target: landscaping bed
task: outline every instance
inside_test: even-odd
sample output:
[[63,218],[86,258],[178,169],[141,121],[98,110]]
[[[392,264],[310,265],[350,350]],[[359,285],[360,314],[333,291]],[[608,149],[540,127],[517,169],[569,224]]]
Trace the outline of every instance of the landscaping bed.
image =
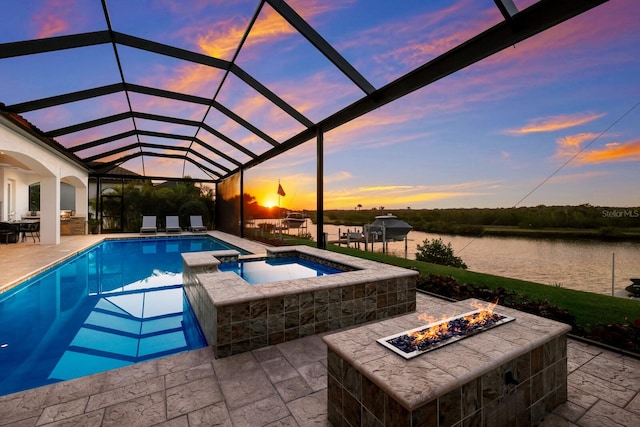
[[563,309],[551,303],[547,300],[532,300],[521,294],[501,287],[493,289],[484,286],[480,286],[458,282],[455,277],[432,274],[425,276],[419,276],[417,283],[417,289],[436,295],[445,297],[456,301],[471,298],[476,298],[491,302],[496,302],[501,305],[562,322],[571,326],[573,335],[587,339],[633,353],[640,356],[640,318],[627,320],[624,324],[611,324],[594,323],[588,327],[584,327],[576,322],[576,318],[569,310]]

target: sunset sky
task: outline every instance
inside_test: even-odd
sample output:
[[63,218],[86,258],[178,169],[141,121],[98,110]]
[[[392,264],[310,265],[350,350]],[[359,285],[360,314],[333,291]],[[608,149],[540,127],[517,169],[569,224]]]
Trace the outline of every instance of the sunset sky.
[[[639,206],[640,202],[640,0],[613,0],[368,114],[325,135],[324,184],[324,209],[395,208],[499,207],[590,203],[605,206]],[[377,89],[503,20],[493,0],[402,1],[362,0],[331,1],[301,0],[287,2]],[[363,93],[266,4],[235,63],[315,123],[362,97]],[[150,0],[146,1],[110,0],[108,4],[113,30],[231,61],[258,0]],[[242,81],[231,75],[220,88],[223,71],[120,46],[118,52],[126,78],[133,83],[212,98],[219,89],[218,101],[281,143],[305,127],[273,106]],[[109,44],[0,60],[0,102],[8,105],[119,82],[120,76]],[[103,30],[107,29],[99,0],[3,0],[0,21],[0,43]],[[245,172],[245,190],[264,204],[278,204],[278,181],[286,192],[279,205],[293,209],[316,209],[316,147],[312,141]],[[205,122],[259,154],[271,145],[216,112],[207,113],[205,107],[133,93],[130,102],[135,111],[151,107],[156,114],[173,115]],[[44,132],[128,110],[123,94],[110,95],[22,114]],[[206,177],[201,171],[178,160],[146,156],[143,170],[149,175]],[[55,139],[67,148],[132,128],[130,120]],[[193,135],[198,131],[188,126],[137,120],[138,129]],[[121,165],[142,174],[141,157]],[[198,137],[215,146],[214,137],[198,132]],[[536,1],[514,1],[521,10]],[[82,157],[91,156],[91,149],[77,153]],[[132,143],[118,140],[113,147]]]

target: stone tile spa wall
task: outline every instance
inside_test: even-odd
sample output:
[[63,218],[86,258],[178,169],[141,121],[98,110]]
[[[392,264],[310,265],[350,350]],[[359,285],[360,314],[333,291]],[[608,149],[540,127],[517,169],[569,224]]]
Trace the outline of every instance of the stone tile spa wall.
[[237,259],[239,254],[229,251],[189,253],[183,254],[184,266],[183,270],[184,288],[209,345],[213,347],[217,357],[224,357],[303,337],[415,311],[416,303],[416,284],[417,272],[308,247],[269,248],[267,255],[273,257],[295,255],[334,266],[344,266],[347,271],[330,275],[254,285],[250,285],[234,273],[216,271],[220,261]]

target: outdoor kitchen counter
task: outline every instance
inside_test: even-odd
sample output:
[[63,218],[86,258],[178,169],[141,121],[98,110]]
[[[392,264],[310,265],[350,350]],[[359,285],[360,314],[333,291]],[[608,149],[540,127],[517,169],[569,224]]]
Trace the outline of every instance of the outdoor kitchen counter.
[[[495,425],[501,425],[503,420],[511,421],[515,425],[537,422],[566,398],[566,334],[571,330],[568,325],[496,305],[494,312],[515,318],[515,320],[407,360],[380,344],[375,340],[426,325],[431,322],[419,319],[421,306],[416,313],[403,315],[323,337],[328,347],[329,395],[329,419],[338,426],[342,417],[352,425],[432,425],[415,421],[429,418],[426,414],[434,415],[433,419],[440,419],[440,425],[453,425],[459,421],[471,422],[473,417],[480,417],[484,423],[495,418]],[[429,306],[427,315],[439,319],[473,311],[472,301],[484,303],[476,299]],[[404,417],[409,417],[408,423],[397,422]],[[385,400],[384,406],[379,400],[383,395]]]

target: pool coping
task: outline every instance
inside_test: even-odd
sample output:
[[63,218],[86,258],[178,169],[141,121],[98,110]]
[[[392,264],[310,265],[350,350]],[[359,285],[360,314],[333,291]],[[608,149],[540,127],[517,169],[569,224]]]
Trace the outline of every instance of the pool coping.
[[[0,285],[0,294],[10,290],[35,276],[48,270],[89,249],[108,240],[148,239],[147,240],[158,238],[177,238],[209,236],[220,240],[231,245],[254,254],[266,253],[266,246],[260,243],[246,240],[220,231],[211,230],[205,233],[185,232],[179,234],[171,233],[173,234],[158,233],[154,235],[143,235],[127,233],[75,236],[74,237],[86,238],[88,241],[80,246],[74,245],[72,250],[64,250],[65,243],[64,242],[59,245],[45,245],[60,253],[60,257],[53,259],[50,262],[31,270],[26,274],[13,278],[7,282]],[[78,238],[68,240],[78,241]]]
[[[216,305],[234,304],[251,301],[258,298],[265,299],[287,295],[299,291],[300,280],[305,282],[305,290],[310,292],[338,287],[346,282],[353,284],[366,283],[372,279],[376,281],[401,277],[416,277],[420,274],[416,271],[306,246],[266,247],[267,256],[284,256],[297,253],[329,260],[353,269],[340,273],[300,279],[286,280],[255,285],[250,284],[233,272],[222,272],[217,270],[217,266],[227,258],[233,258],[239,254],[235,251],[216,251],[183,253],[183,260],[193,273],[198,275],[197,279],[205,288]],[[241,259],[249,259],[253,256],[240,256]]]

